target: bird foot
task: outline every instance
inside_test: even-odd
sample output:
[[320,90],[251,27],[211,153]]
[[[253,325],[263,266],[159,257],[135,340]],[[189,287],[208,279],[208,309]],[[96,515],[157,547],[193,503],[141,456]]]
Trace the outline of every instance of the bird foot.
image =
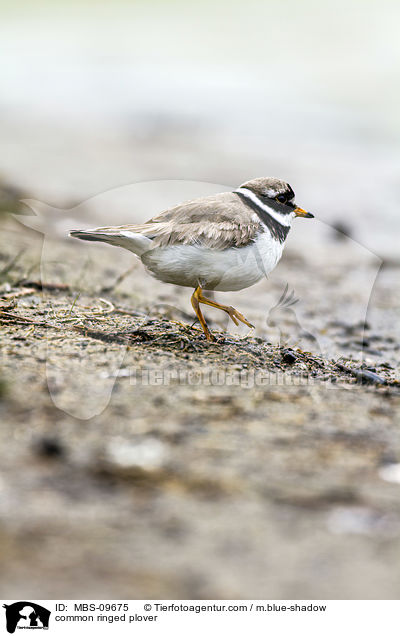
[[249,322],[239,311],[232,307],[228,307],[228,308],[227,312],[232,321],[238,326],[239,325],[239,321],[245,324],[251,328],[255,328],[254,325]]

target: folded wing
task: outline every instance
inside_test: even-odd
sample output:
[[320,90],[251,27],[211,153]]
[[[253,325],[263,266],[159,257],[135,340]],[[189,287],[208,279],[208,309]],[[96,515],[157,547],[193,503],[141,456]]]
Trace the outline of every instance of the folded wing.
[[254,241],[260,229],[260,222],[251,212],[245,208],[239,198],[233,193],[223,193],[200,199],[187,202],[165,211],[142,225],[131,225],[97,228],[89,230],[75,230],[70,232],[71,236],[85,240],[99,241],[123,247],[141,256],[145,251],[158,247],[181,244],[201,245],[214,249],[225,249],[232,246],[242,247]]

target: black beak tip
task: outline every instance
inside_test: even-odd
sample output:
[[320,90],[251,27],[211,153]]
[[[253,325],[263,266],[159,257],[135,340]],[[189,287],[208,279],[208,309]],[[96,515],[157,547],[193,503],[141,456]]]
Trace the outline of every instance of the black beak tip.
[[313,214],[309,212],[308,211],[306,217],[309,218],[315,218],[314,214]]

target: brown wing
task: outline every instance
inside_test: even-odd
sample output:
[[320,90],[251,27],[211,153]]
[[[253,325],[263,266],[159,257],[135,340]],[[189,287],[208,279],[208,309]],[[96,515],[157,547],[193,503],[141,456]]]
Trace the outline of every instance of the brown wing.
[[239,197],[232,192],[228,192],[186,202],[165,211],[141,225],[130,225],[108,228],[97,228],[101,230],[114,232],[120,230],[138,233],[153,239],[153,247],[181,244],[199,244],[216,249],[224,249],[233,245],[237,247],[245,246],[255,239],[261,227],[258,219],[254,219],[252,212],[244,206]]

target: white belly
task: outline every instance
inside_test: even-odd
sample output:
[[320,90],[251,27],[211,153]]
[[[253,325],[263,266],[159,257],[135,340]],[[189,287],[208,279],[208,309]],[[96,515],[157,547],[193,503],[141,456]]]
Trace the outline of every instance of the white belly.
[[268,231],[259,235],[255,242],[245,247],[220,250],[214,250],[200,246],[190,245],[177,245],[149,250],[142,255],[142,260],[149,272],[161,281],[194,288],[199,284],[205,289],[213,289],[221,291],[235,291],[246,288],[254,284],[273,270],[281,257],[284,245],[271,238]]

